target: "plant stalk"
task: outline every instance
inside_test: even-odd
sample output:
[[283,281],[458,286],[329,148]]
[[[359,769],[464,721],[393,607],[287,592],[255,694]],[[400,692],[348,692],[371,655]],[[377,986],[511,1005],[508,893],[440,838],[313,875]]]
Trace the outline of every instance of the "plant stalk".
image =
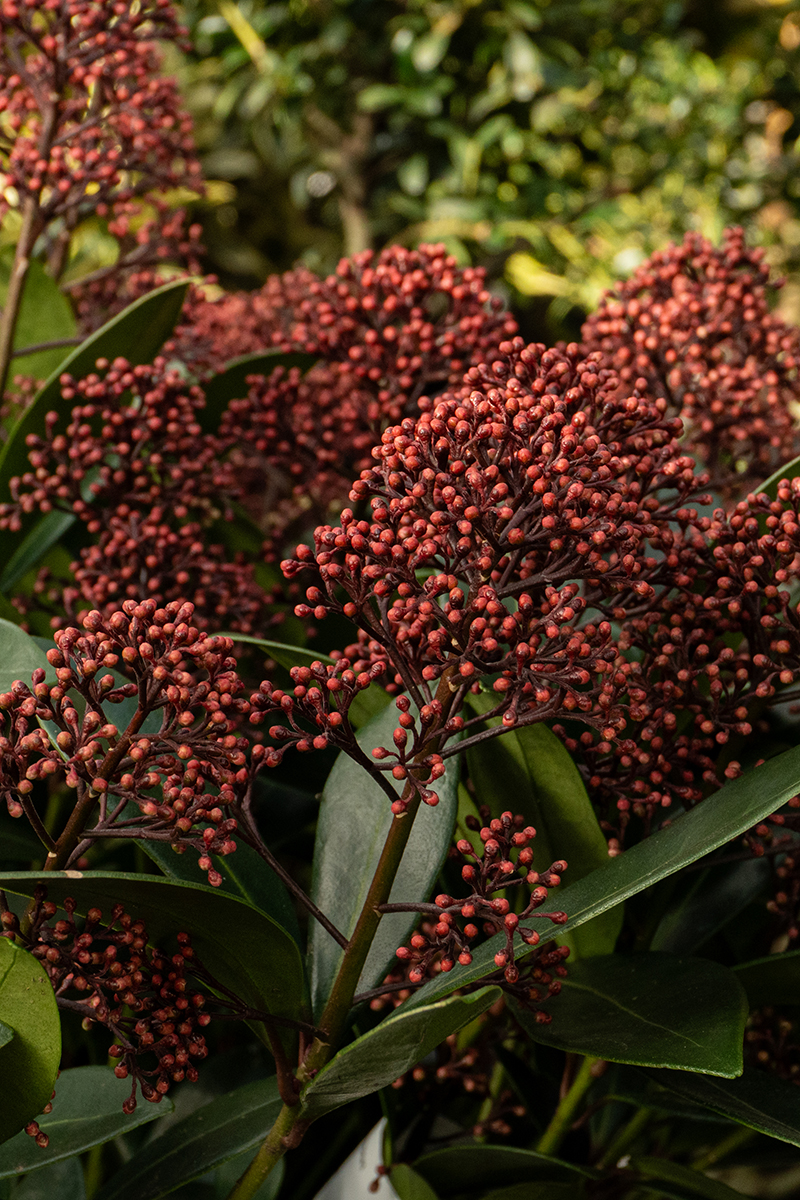
[[36,225],[37,221],[38,203],[34,196],[29,196],[24,203],[22,226],[13,261],[5,303],[0,321],[0,398],[4,394],[13,353],[13,344],[24,292],[25,285],[30,265],[30,258],[37,235]]
[[568,1133],[586,1093],[595,1078],[593,1070],[600,1059],[586,1056],[568,1090],[559,1103],[549,1125],[537,1144],[537,1151],[544,1154],[555,1154]]

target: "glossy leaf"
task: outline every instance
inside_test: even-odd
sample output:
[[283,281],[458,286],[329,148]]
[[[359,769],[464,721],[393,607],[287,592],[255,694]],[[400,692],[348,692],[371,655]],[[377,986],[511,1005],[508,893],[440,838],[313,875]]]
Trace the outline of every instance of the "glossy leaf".
[[765,494],[771,499],[776,499],[779,483],[785,479],[790,481],[800,474],[800,456],[797,456],[775,471],[759,486],[753,489],[756,494]]
[[770,865],[763,859],[754,858],[740,863],[715,866],[711,864],[707,870],[696,872],[696,877],[682,893],[678,901],[672,904],[660,922],[650,943],[651,949],[669,952],[690,954],[742,912],[764,889],[771,879]]
[[772,1005],[800,1005],[800,949],[767,956],[756,960],[737,965],[733,970],[746,992],[751,1009]]
[[[565,877],[568,883],[576,882],[608,861],[608,846],[577,768],[565,747],[547,726],[540,723],[515,730],[471,748],[467,754],[470,776],[475,786],[477,802],[488,804],[496,814],[505,809],[524,815],[538,832],[533,845],[535,866],[541,871],[558,859],[565,859],[569,865]],[[611,910],[585,925],[573,935],[572,947],[577,957],[612,953],[621,927],[622,910]],[[470,704],[479,711],[486,711],[496,703],[485,693],[470,698]]]
[[497,987],[487,987],[467,996],[456,997],[404,1014],[400,1012],[385,1020],[372,1030],[338,1052],[310,1083],[303,1094],[304,1112],[315,1118],[388,1085],[414,1066],[452,1033],[456,1032],[489,1008],[502,994]]
[[[341,752],[334,765],[323,792],[315,848],[312,899],[347,938],[354,930],[392,822],[391,804],[384,792],[357,762]],[[426,902],[450,846],[457,808],[458,758],[453,758],[435,788],[439,796],[438,806],[421,805],[392,889],[390,901]],[[356,991],[367,991],[381,981],[397,950],[418,919],[414,912],[383,916]],[[315,1013],[322,1011],[342,956],[341,948],[320,925],[314,922],[310,939],[310,967],[312,1002]],[[356,740],[367,755],[376,747],[390,745],[399,714],[393,704],[361,729]],[[403,784],[393,782],[399,793]]]
[[82,1166],[78,1158],[69,1158],[35,1171],[17,1184],[13,1193],[13,1200],[54,1200],[86,1200],[86,1190]]
[[[568,923],[559,929],[559,937],[572,930],[706,855],[750,828],[790,799],[800,789],[800,747],[794,747],[726,785],[693,809],[676,818],[667,828],[660,830],[576,883],[551,893],[553,907],[568,913]],[[475,950],[472,964],[467,967],[457,966],[445,977],[440,977],[424,986],[403,1005],[407,1009],[429,1003],[468,983],[477,981],[494,970],[495,943],[491,940]],[[521,961],[529,951],[520,943],[519,956]]]
[[36,642],[17,625],[0,618],[0,692],[8,692],[15,681],[20,680],[30,688],[32,672],[38,668],[45,669],[51,682],[55,681],[54,670],[48,662],[44,652]]
[[108,1066],[84,1066],[63,1071],[58,1078],[52,1112],[38,1118],[39,1125],[51,1141],[46,1149],[41,1149],[23,1131],[0,1147],[0,1178],[22,1174],[69,1158],[173,1111],[172,1101],[166,1097],[156,1104],[140,1100],[132,1114],[126,1115],[122,1110],[122,1104],[131,1094],[131,1079],[119,1080]]
[[248,392],[247,377],[254,375],[269,376],[278,366],[288,370],[296,366],[305,371],[317,361],[317,356],[304,352],[283,352],[275,350],[244,355],[230,360],[221,371],[210,379],[204,386],[206,406],[198,415],[198,423],[205,432],[214,432],[218,427],[223,414],[232,399],[244,398]]
[[288,670],[295,666],[308,666],[315,661],[330,665],[334,662],[333,658],[320,652],[282,642],[259,638],[254,636],[229,631],[223,635],[229,637],[236,642],[253,645],[262,650],[272,659],[281,666]]
[[[81,913],[94,906],[109,912],[115,903],[123,903],[128,911],[145,922],[151,941],[156,944],[184,929],[190,932],[199,959],[211,973],[250,1005],[279,1016],[301,1019],[305,1009],[302,961],[295,940],[270,917],[242,901],[210,887],[162,879],[149,875],[71,871],[47,873],[48,899],[60,904],[66,896],[74,897]],[[32,873],[0,874],[0,887],[16,894],[31,895],[42,875]]]
[[[57,368],[69,352],[69,347],[59,347],[27,354],[18,352],[46,341],[75,338],[77,326],[72,307],[56,282],[47,272],[39,260],[31,259],[14,334],[15,355],[11,362],[9,375],[11,379],[18,374],[28,375],[34,379],[45,379]],[[4,306],[14,257],[14,247],[5,247],[0,254],[0,307]]]
[[75,523],[77,519],[73,513],[63,512],[54,510],[41,516],[25,536],[5,564],[0,575],[0,590],[10,592],[24,575],[32,568],[39,564],[48,552]]
[[272,1078],[248,1084],[197,1109],[148,1143],[95,1195],[94,1200],[154,1200],[195,1179],[234,1157],[259,1145],[273,1124],[281,1108],[276,1081]]
[[644,1181],[655,1180],[660,1185],[659,1194],[679,1200],[740,1200],[742,1193],[734,1190],[724,1184],[686,1166],[663,1159],[644,1156],[630,1161],[630,1169],[636,1171]]
[[31,954],[5,939],[0,939],[0,1020],[14,1035],[0,1050],[0,1143],[10,1139],[43,1109],[50,1099],[58,1070],[61,1051],[60,1019],[53,990],[44,968]]
[[730,1120],[796,1146],[800,1146],[800,1111],[796,1085],[755,1068],[747,1068],[741,1077],[734,1079],[721,1079],[690,1073],[668,1070],[652,1070],[647,1072],[657,1084],[684,1099],[704,1107]]
[[441,1200],[447,1200],[448,1196],[492,1187],[528,1185],[537,1181],[564,1182],[574,1186],[580,1186],[582,1178],[595,1178],[598,1174],[594,1170],[531,1150],[505,1146],[481,1144],[462,1144],[426,1154],[414,1163],[414,1168],[434,1189]]
[[399,1200],[438,1200],[437,1195],[427,1182],[409,1165],[403,1163],[392,1167],[389,1173],[389,1181]]
[[[250,905],[271,917],[289,933],[298,945],[303,945],[296,912],[290,896],[279,878],[251,847],[240,841],[235,852],[229,856],[215,858],[215,868],[223,878],[219,890],[244,900]],[[190,851],[178,855],[168,843],[140,839],[136,843],[161,869],[169,879],[200,885],[207,885],[207,874],[199,868],[197,856]]]
[[[213,1171],[213,1181],[215,1200],[227,1200],[233,1188],[244,1173],[253,1158],[253,1146],[249,1149],[220,1165]],[[285,1173],[285,1159],[281,1159],[254,1194],[251,1200],[276,1200],[281,1190]]]
[[515,1015],[533,1040],[575,1053],[612,1061],[646,1066],[667,1067],[733,1077],[743,1070],[742,1045],[748,1009],[745,993],[732,972],[714,962],[659,953],[644,953],[587,959],[570,966],[560,994],[549,1002],[546,1009],[553,1019],[549,1025],[538,1025],[531,1011],[515,1004]]

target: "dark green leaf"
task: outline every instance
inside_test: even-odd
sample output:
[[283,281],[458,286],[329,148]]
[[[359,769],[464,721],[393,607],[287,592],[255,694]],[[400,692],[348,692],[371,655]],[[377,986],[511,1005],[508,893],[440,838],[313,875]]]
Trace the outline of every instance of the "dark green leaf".
[[[199,959],[210,972],[251,1006],[285,1018],[301,1019],[305,1009],[303,968],[298,948],[291,936],[270,917],[240,900],[210,887],[160,879],[152,875],[73,871],[47,873],[48,899],[60,904],[68,895],[76,899],[80,913],[94,906],[109,912],[115,903],[122,903],[130,913],[145,922],[151,941],[156,944],[184,929],[190,933]],[[0,886],[15,894],[30,895],[43,876],[37,873],[1,874]]]
[[791,480],[800,474],[800,456],[791,460],[771,474],[757,489],[752,489],[758,494],[765,494],[772,499],[776,499],[778,486],[783,479]]
[[415,1065],[451,1034],[456,1032],[489,1008],[502,994],[497,987],[487,987],[467,996],[456,997],[406,1014],[399,1013],[385,1020],[375,1028],[338,1052],[310,1083],[303,1094],[304,1113],[315,1118],[363,1096],[371,1094],[388,1085]]
[[168,1097],[155,1104],[140,1100],[132,1115],[123,1114],[122,1104],[131,1093],[131,1079],[119,1080],[109,1066],[84,1066],[63,1071],[57,1080],[52,1112],[39,1118],[39,1125],[50,1138],[49,1146],[42,1151],[24,1131],[0,1147],[0,1177],[13,1176],[58,1162],[108,1141],[127,1131],[154,1120],[173,1110],[173,1103]]
[[768,1005],[800,1005],[800,949],[776,954],[738,965],[733,970],[746,992],[751,1009],[759,1008]]
[[20,680],[30,688],[32,674],[38,667],[46,670],[51,683],[55,680],[54,671],[48,662],[44,652],[36,642],[17,625],[0,618],[0,692],[8,692],[15,681]]
[[678,903],[673,903],[659,924],[650,944],[653,950],[690,954],[737,916],[763,891],[770,878],[769,864],[763,859],[754,858],[744,862],[716,867],[712,864],[706,871],[697,871],[697,876],[690,886],[682,890]]
[[579,1188],[582,1178],[594,1178],[598,1172],[535,1151],[503,1146],[464,1144],[426,1154],[414,1163],[414,1168],[434,1189],[443,1200],[451,1195],[481,1190],[490,1187],[510,1186],[539,1181],[565,1182]]
[[0,1022],[0,1049],[13,1039],[14,1034],[13,1030]]
[[[215,868],[223,878],[220,890],[239,898],[268,915],[289,932],[300,947],[302,941],[295,908],[284,885],[272,870],[250,846],[240,842],[233,854],[215,860]],[[198,865],[197,856],[190,852],[178,854],[166,843],[142,839],[138,843],[151,859],[156,862],[168,878],[202,885],[207,883],[207,876]]]
[[[577,768],[565,747],[546,725],[535,724],[515,730],[471,748],[467,754],[470,777],[475,785],[477,802],[489,805],[496,814],[506,809],[523,815],[538,830],[534,846],[535,864],[540,871],[559,858],[568,862],[566,877],[569,883],[576,882],[608,861],[608,846]],[[609,911],[584,926],[572,936],[571,946],[577,957],[607,954],[613,951],[621,927],[622,909]],[[470,697],[470,704],[479,711],[486,711],[496,703],[487,694]]]
[[206,400],[205,408],[198,414],[198,421],[204,431],[213,433],[218,427],[223,414],[231,400],[245,397],[248,391],[247,378],[254,375],[269,376],[278,366],[288,370],[296,366],[305,371],[317,361],[317,356],[303,352],[283,352],[275,350],[244,355],[228,362],[224,368],[204,385]]
[[533,1040],[569,1051],[613,1061],[645,1066],[666,1067],[732,1077],[742,1073],[742,1044],[748,1009],[744,991],[731,971],[709,960],[685,958],[654,952],[587,959],[569,967],[560,994],[546,1006],[552,1023],[540,1026],[530,1011],[515,1004],[516,1016]]
[[86,1200],[86,1192],[83,1169],[78,1158],[70,1158],[36,1171],[18,1183],[13,1193],[13,1200],[52,1200],[54,1196],[59,1200]]
[[197,1109],[184,1119],[171,1125],[165,1132],[150,1142],[98,1192],[93,1200],[157,1200],[182,1184],[192,1181],[230,1159],[258,1145],[272,1126],[281,1108],[276,1082],[273,1078],[248,1084]]
[[397,1194],[399,1200],[438,1200],[437,1195],[425,1180],[407,1164],[397,1164],[390,1169],[389,1176],[389,1181]]
[[[216,1200],[227,1200],[230,1193],[253,1159],[253,1146],[243,1153],[226,1161],[214,1170],[213,1181]],[[285,1159],[281,1159],[254,1194],[251,1200],[274,1200],[279,1195],[285,1172]]]
[[631,1161],[630,1168],[640,1174],[644,1180],[656,1180],[661,1184],[667,1186],[660,1189],[660,1194],[680,1200],[741,1200],[742,1193],[685,1166],[659,1158],[645,1156]]
[[0,1050],[0,1142],[5,1142],[16,1134],[43,1109],[50,1099],[58,1071],[61,1051],[60,1021],[54,993],[44,968],[31,954],[5,939],[0,939],[0,1021],[15,1034]]
[[742,1076],[733,1080],[716,1078],[670,1070],[652,1070],[647,1073],[660,1085],[686,1100],[701,1105],[729,1119],[783,1141],[800,1147],[800,1110],[796,1085],[754,1068],[747,1068]]
[[[796,793],[800,784],[800,747],[794,747],[726,785],[693,809],[675,819],[672,824],[652,835],[576,883],[550,894],[554,906],[568,914],[568,923],[558,932],[561,936],[713,851],[775,811]],[[457,966],[447,975],[425,985],[405,1004],[406,1009],[429,1003],[458,988],[481,979],[494,970],[495,945],[491,940],[475,950],[472,964],[467,967]],[[530,951],[520,946],[519,958]]]
[[4,566],[0,578],[0,591],[11,591],[22,577],[33,567],[39,564],[51,548],[75,522],[77,518],[71,512],[51,511],[41,516],[18,545]]
[[[37,259],[30,262],[14,336],[14,351],[20,351],[43,342],[74,338],[78,329],[70,303],[54,280]],[[18,374],[24,374],[36,380],[47,378],[59,365],[69,352],[69,348],[55,348],[28,354],[16,354],[12,360],[9,375],[11,379]],[[5,247],[0,254],[0,306],[4,306],[14,257],[14,247]]]
[[[341,752],[329,776],[323,794],[315,848],[312,898],[347,938],[353,933],[393,819],[389,799],[362,766]],[[437,807],[421,805],[391,892],[391,903],[426,901],[450,846],[457,808],[458,758],[453,758],[435,788],[440,798]],[[400,913],[383,916],[356,991],[367,991],[382,980],[398,948],[418,919],[417,914]],[[313,1011],[321,1012],[342,958],[341,948],[320,925],[314,922],[310,942],[310,967]],[[392,745],[392,734],[398,723],[398,712],[393,704],[359,731],[358,742],[368,756],[373,747]]]
[[23,863],[34,865],[42,858],[43,846],[24,818],[11,818],[7,811],[0,814],[0,861],[8,863]]

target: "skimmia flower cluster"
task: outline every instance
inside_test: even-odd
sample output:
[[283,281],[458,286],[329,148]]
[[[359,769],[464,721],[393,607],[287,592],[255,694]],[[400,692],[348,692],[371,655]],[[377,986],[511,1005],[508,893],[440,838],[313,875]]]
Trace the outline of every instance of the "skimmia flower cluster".
[[115,1038],[108,1050],[118,1079],[131,1078],[131,1095],[122,1104],[125,1114],[135,1111],[138,1091],[147,1101],[158,1102],[174,1082],[198,1080],[197,1065],[208,1053],[203,1031],[212,1019],[207,1007],[212,995],[198,986],[193,970],[195,955],[188,933],[177,933],[178,951],[170,955],[152,946],[144,921],[134,919],[117,903],[106,919],[99,908],[90,908],[80,925],[75,917],[76,901],[65,898],[62,915],[41,888],[37,894],[32,921],[28,933],[22,936],[17,918],[10,910],[1,913],[4,934],[27,946],[48,972],[60,1009],[78,1014],[88,1027],[100,1024]]
[[[330,501],[341,501],[354,476],[369,463],[371,448],[387,425],[415,412],[419,398],[460,382],[464,369],[482,360],[490,349],[516,331],[516,323],[487,289],[483,269],[459,267],[442,245],[423,245],[414,251],[392,246],[378,254],[369,251],[341,261],[336,273],[323,280],[304,268],[270,278],[259,293],[223,297],[212,303],[196,292],[169,348],[197,371],[217,368],[238,354],[274,349],[303,351],[319,358],[301,379],[298,374],[255,379],[246,398],[233,401],[223,419],[220,434],[237,442],[253,511],[281,526],[310,498],[323,515]],[[276,518],[274,488],[275,472],[283,472],[286,510]],[[269,512],[264,511],[263,495],[270,497]]]
[[[121,240],[122,256],[106,274],[113,274],[118,296],[126,270],[152,268],[184,249],[196,254],[197,228],[182,232],[181,219],[170,216],[163,195],[176,187],[202,190],[200,167],[193,145],[190,119],[182,107],[174,80],[160,74],[157,40],[182,43],[185,37],[172,5],[161,0],[117,0],[105,5],[83,0],[5,0],[0,7],[0,126],[9,146],[2,158],[3,189],[0,195],[0,215],[17,208],[31,221],[35,235],[46,234],[50,270],[58,278],[63,271],[73,230],[88,217],[109,218]],[[155,220],[143,213],[130,246],[125,244],[132,202],[143,198],[156,207]],[[81,296],[84,307],[101,298],[88,289]]]
[[[0,788],[12,817],[26,816],[47,847],[65,867],[77,861],[91,843],[101,838],[142,837],[167,843],[180,852],[193,848],[212,885],[222,881],[210,857],[235,851],[236,807],[249,790],[253,768],[246,756],[247,743],[235,731],[249,707],[233,665],[230,639],[209,637],[192,624],[192,605],[127,602],[108,618],[95,611],[86,616],[83,630],[69,628],[55,632],[56,647],[47,654],[57,682],[41,667],[34,672],[31,688],[19,681],[0,700],[4,728],[0,746]],[[40,812],[44,780],[62,779],[86,818],[77,835],[56,841],[45,828]]]
[[251,630],[264,621],[267,598],[255,581],[254,566],[228,556],[215,538],[214,525],[231,518],[231,504],[239,491],[235,475],[224,459],[225,444],[218,436],[204,433],[199,422],[205,400],[201,388],[189,384],[161,358],[150,365],[132,367],[122,358],[98,361],[96,371],[79,380],[61,376],[62,396],[76,403],[63,430],[57,414],[48,414],[45,437],[29,436],[30,471],[10,482],[14,502],[0,507],[0,528],[17,529],[24,513],[62,509],[75,514],[91,539],[73,565],[75,585],[52,596],[56,614],[63,605],[70,614],[88,605],[111,613],[124,599],[149,594],[163,604],[189,598],[206,626]]
[[[438,895],[432,905],[417,906],[432,915],[430,927],[411,936],[410,945],[398,948],[396,957],[409,965],[408,980],[410,984],[421,984],[434,961],[440,971],[451,971],[457,962],[465,966],[472,962],[470,947],[482,932],[489,936],[502,933],[504,943],[493,958],[505,985],[510,985],[531,1007],[543,998],[539,985],[546,985],[545,996],[557,995],[561,983],[545,976],[544,966],[554,965],[556,977],[564,977],[567,971],[561,964],[570,950],[546,951],[547,963],[543,965],[538,954],[526,964],[524,979],[515,961],[515,934],[528,946],[537,946],[541,940],[538,932],[520,923],[530,919],[545,919],[559,926],[567,921],[565,912],[538,912],[547,899],[549,889],[558,886],[568,864],[561,859],[540,873],[533,868],[534,853],[530,844],[537,834],[533,826],[526,826],[523,817],[506,812],[491,820],[488,808],[482,811],[486,826],[471,818],[483,846],[480,856],[468,839],[458,840],[457,851],[469,861],[461,868],[462,879],[472,890],[467,896],[458,898],[445,894]],[[498,893],[527,884],[532,889],[521,911],[516,911],[509,900]],[[387,905],[385,911],[402,911],[403,905]],[[540,1009],[538,1019],[546,1024],[549,1016]]]
[[727,229],[719,249],[698,234],[688,233],[681,245],[671,245],[653,255],[628,280],[606,296],[581,333],[587,350],[600,351],[628,388],[635,378],[642,377],[653,395],[667,399],[670,412],[682,416],[692,449],[710,472],[714,486],[730,496],[758,482],[800,452],[795,407],[800,396],[800,332],[769,311],[771,283],[762,250],[746,247],[742,229]]

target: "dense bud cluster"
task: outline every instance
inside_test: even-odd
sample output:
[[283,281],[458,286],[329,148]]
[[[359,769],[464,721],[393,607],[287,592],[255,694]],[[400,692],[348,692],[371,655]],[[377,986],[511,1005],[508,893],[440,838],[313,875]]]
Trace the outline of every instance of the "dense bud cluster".
[[[520,923],[530,919],[546,919],[559,926],[568,920],[564,912],[538,912],[547,899],[549,889],[558,886],[567,863],[559,860],[542,872],[534,870],[531,843],[537,831],[524,823],[524,818],[505,811],[499,818],[489,819],[489,809],[481,811],[486,824],[468,818],[483,846],[479,855],[467,838],[459,841],[456,848],[468,862],[462,869],[462,878],[472,891],[459,899],[443,894],[436,897],[434,905],[421,906],[432,914],[427,930],[413,934],[409,945],[398,948],[397,957],[409,965],[408,983],[417,985],[423,982],[435,959],[439,970],[449,972],[456,964],[467,965],[472,962],[471,947],[482,931],[486,936],[502,935],[503,944],[493,957],[501,982],[531,1006],[558,993],[567,970],[562,965],[570,950],[544,946],[521,971],[515,960],[515,935],[529,947],[539,946],[540,933]],[[528,884],[527,903],[514,905],[499,893]],[[539,1009],[536,1020],[546,1024],[551,1018]],[[403,906],[391,905],[392,912]]]
[[341,261],[336,273],[323,280],[304,268],[273,277],[254,296],[225,296],[212,304],[196,296],[170,348],[196,369],[217,368],[234,356],[272,348],[310,352],[321,360],[304,375],[255,380],[247,398],[232,403],[220,430],[240,443],[254,505],[275,468],[287,474],[287,489],[322,508],[344,496],[353,476],[370,462],[370,451],[385,426],[415,412],[418,398],[459,382],[465,369],[516,330],[516,322],[487,291],[482,268],[459,268],[441,245],[424,245],[413,251],[393,246],[378,254],[368,251]]
[[[118,290],[126,268],[151,267],[196,243],[198,231],[180,232],[181,217],[171,215],[157,196],[178,187],[202,191],[200,164],[195,155],[190,118],[182,108],[175,81],[160,74],[157,39],[181,43],[185,36],[171,4],[162,0],[117,0],[103,5],[84,0],[3,0],[0,11],[0,127],[10,148],[3,154],[0,217],[11,209],[31,210],[36,235],[48,230],[50,266],[60,276],[73,229],[88,216],[109,217],[112,234],[122,237],[121,254],[113,269]],[[143,197],[162,207],[154,221],[130,203]],[[132,231],[129,224],[134,208],[137,215]],[[124,245],[130,229],[134,245]]]
[[[195,954],[188,933],[177,933],[178,951],[171,956],[150,945],[146,925],[125,912],[121,904],[116,904],[105,922],[101,909],[91,908],[79,926],[75,918],[76,901],[66,898],[60,918],[56,904],[44,899],[44,889],[40,889],[30,931],[22,940],[47,971],[60,1008],[80,1014],[88,1028],[94,1024],[103,1025],[115,1038],[107,1053],[114,1061],[117,1078],[132,1078],[131,1096],[122,1104],[125,1113],[135,1111],[138,1091],[149,1101],[158,1102],[174,1082],[198,1080],[196,1064],[208,1054],[203,1031],[212,1018],[205,1008],[209,998],[191,979]],[[6,936],[20,938],[17,920],[11,912],[1,913]]]
[[[565,353],[516,341],[502,344],[494,362],[470,369],[460,392],[421,402],[421,414],[387,430],[373,453],[378,465],[363,472],[350,494],[356,504],[372,504],[369,521],[345,509],[339,527],[321,526],[315,532],[314,550],[302,545],[281,567],[287,575],[314,579],[296,613],[303,619],[340,613],[360,626],[361,642],[345,651],[350,659],[386,664],[392,686],[404,689],[418,707],[421,722],[441,719],[433,689],[446,671],[454,699],[444,720],[456,711],[464,695],[487,675],[505,728],[571,712],[599,730],[604,741],[615,736],[622,723],[616,700],[628,681],[612,639],[611,621],[648,606],[671,577],[663,559],[664,531],[692,515],[679,506],[702,483],[678,445],[679,423],[663,414],[667,405],[635,390],[623,399],[618,378],[572,348]],[[404,773],[430,734],[409,711],[392,749],[391,770]],[[465,731],[464,721],[455,717],[447,734]]]
[[71,627],[55,632],[56,648],[46,652],[57,682],[50,682],[44,668],[35,670],[30,688],[20,681],[0,697],[4,728],[0,743],[0,788],[12,817],[27,816],[36,832],[50,845],[36,806],[38,782],[57,775],[75,792],[77,803],[94,797],[97,813],[94,826],[86,827],[68,862],[75,861],[93,840],[106,837],[142,837],[167,842],[178,850],[195,849],[212,885],[222,882],[210,856],[235,851],[235,807],[250,787],[252,768],[246,763],[246,743],[234,730],[248,709],[231,655],[231,639],[208,637],[192,625],[192,605],[172,603],[161,609],[151,599],[140,604],[130,600],[108,618],[94,610],[85,618],[83,631]]
[[769,273],[761,250],[746,247],[742,229],[727,229],[719,249],[698,234],[688,233],[680,246],[671,245],[651,256],[632,276],[607,296],[582,329],[586,349],[600,351],[608,365],[617,369],[626,388],[640,376],[653,395],[667,399],[670,411],[684,418],[689,445],[710,471],[714,486],[728,493],[758,482],[800,451],[800,436],[795,409],[800,395],[800,333],[768,310]]
[[200,387],[189,385],[160,358],[151,365],[131,367],[125,359],[98,360],[96,371],[77,381],[65,374],[61,379],[62,395],[76,404],[62,432],[57,414],[48,414],[46,435],[28,437],[30,470],[10,483],[14,503],[0,506],[0,528],[19,528],[24,513],[60,508],[76,515],[92,539],[73,566],[77,589],[68,589],[64,598],[73,610],[82,603],[111,612],[124,599],[148,593],[162,603],[189,598],[207,626],[252,630],[264,616],[267,597],[254,581],[254,565],[230,559],[214,540],[213,523],[229,518],[238,483],[224,456],[227,447],[218,436],[204,433],[198,420],[206,400]]

